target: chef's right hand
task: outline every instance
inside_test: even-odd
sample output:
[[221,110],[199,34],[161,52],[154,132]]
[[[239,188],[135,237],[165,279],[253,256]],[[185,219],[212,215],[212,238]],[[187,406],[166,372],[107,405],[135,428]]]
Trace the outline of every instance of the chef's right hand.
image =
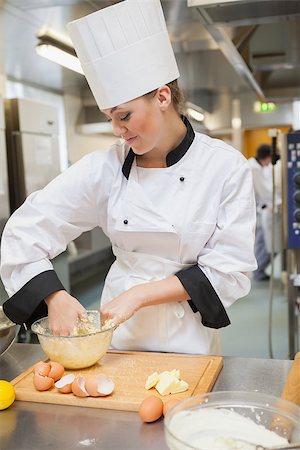
[[72,334],[75,324],[78,318],[85,318],[86,314],[85,308],[79,303],[77,299],[73,297],[64,290],[60,290],[50,295],[45,299],[48,309],[48,315],[49,327],[53,334],[53,335],[64,336],[68,336]]

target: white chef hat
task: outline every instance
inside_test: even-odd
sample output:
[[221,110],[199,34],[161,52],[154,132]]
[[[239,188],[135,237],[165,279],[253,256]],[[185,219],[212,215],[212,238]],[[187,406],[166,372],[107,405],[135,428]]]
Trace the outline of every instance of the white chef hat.
[[159,0],[126,0],[69,23],[67,27],[83,70],[97,103],[100,109],[110,108],[134,99],[178,78],[179,72],[168,34],[162,8]]

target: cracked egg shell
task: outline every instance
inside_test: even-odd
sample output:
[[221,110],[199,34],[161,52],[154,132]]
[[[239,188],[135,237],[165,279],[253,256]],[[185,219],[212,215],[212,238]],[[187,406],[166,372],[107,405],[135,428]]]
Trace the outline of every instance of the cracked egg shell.
[[67,394],[72,392],[72,384],[75,379],[75,375],[73,374],[69,374],[64,376],[54,384],[60,393]]
[[75,396],[82,397],[88,397],[89,395],[85,388],[85,378],[81,376],[77,376],[79,377],[76,377],[72,384],[72,391]]
[[51,368],[49,363],[47,363],[43,361],[40,361],[34,365],[33,368],[33,372],[43,376],[48,376],[49,373]]
[[58,381],[63,376],[64,372],[64,367],[62,364],[52,361],[49,362],[50,368],[50,370],[48,374],[49,377],[53,378],[54,382]]
[[33,377],[33,383],[35,388],[39,391],[44,391],[48,390],[54,385],[54,381],[52,378],[45,376],[40,375],[39,373],[35,373]]
[[113,391],[115,386],[113,381],[105,375],[103,374],[100,374],[96,375],[92,375],[88,377],[87,377],[85,386],[86,390],[89,394],[90,395],[94,397],[105,396],[110,395]]

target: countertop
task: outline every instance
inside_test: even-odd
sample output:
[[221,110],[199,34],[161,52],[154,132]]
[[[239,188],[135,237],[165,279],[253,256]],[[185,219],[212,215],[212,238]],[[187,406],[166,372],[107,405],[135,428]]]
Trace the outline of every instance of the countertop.
[[[86,449],[109,450],[168,450],[164,438],[163,420],[148,424],[142,424],[136,412],[128,412],[89,408],[82,408],[16,401],[9,409],[0,412],[0,450],[65,450]],[[280,396],[286,378],[292,363],[288,360],[277,360],[231,357],[224,357],[224,366],[212,391],[232,390],[255,391]],[[19,344],[15,343],[0,359],[0,379],[11,380],[39,360],[46,357],[38,344]]]

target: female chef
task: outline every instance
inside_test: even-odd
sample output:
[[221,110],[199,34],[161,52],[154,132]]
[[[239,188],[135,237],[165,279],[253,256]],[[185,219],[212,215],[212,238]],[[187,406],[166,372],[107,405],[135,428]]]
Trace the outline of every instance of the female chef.
[[67,293],[54,271],[50,260],[66,249],[67,244],[87,230],[100,226],[110,239],[116,259],[108,272],[101,300],[101,319],[111,318],[120,325],[114,332],[112,346],[118,349],[142,350],[206,354],[219,353],[218,329],[230,323],[225,309],[250,291],[250,282],[246,274],[256,268],[254,253],[255,204],[250,167],[241,153],[223,142],[194,132],[189,122],[179,111],[177,79],[179,75],[159,0],[126,0],[70,23],[68,29],[85,74],[99,107],[112,123],[114,134],[120,138],[107,152],[96,151],[85,156],[40,191],[33,193],[8,221],[2,239],[1,276],[10,297],[4,305],[5,314],[16,323],[29,323],[48,313],[50,326],[56,335],[69,335],[76,321],[85,311],[78,301]]

